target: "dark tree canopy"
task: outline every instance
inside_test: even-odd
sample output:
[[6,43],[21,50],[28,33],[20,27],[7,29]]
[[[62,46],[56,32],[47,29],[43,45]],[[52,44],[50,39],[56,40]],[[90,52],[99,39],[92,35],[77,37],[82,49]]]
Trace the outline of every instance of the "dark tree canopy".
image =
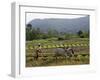
[[80,30],[76,33],[80,36],[80,35],[84,33]]
[[26,25],[28,29],[32,29],[32,25],[30,24],[28,24]]

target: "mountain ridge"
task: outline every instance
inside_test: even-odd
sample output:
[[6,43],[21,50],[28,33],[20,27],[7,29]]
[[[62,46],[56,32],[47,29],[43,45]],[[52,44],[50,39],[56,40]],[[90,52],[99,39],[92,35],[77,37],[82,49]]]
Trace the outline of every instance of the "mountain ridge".
[[40,28],[41,31],[46,32],[50,29],[55,30],[57,30],[59,32],[74,33],[78,32],[80,30],[85,31],[89,31],[89,16],[85,16],[87,17],[73,18],[75,19],[61,18],[52,18],[38,19],[34,19],[27,24],[31,24],[33,28]]

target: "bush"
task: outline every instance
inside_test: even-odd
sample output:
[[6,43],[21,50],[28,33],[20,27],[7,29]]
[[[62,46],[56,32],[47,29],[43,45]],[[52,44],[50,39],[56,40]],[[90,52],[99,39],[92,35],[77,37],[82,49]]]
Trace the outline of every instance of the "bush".
[[82,34],[81,33],[80,38],[84,38],[84,35]]
[[58,40],[65,40],[65,38],[63,37],[58,37]]

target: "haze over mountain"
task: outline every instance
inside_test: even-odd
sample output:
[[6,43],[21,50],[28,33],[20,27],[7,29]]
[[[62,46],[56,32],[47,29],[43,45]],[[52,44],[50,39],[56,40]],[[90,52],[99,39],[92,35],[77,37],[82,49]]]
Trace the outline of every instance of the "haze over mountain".
[[32,26],[32,27],[36,28],[40,28],[41,31],[46,32],[50,29],[53,30],[57,30],[59,32],[74,33],[78,32],[79,30],[86,31],[84,32],[89,31],[89,16],[85,16],[87,17],[73,18],[74,19],[63,18],[52,18],[38,19],[34,19],[27,24],[31,24]]

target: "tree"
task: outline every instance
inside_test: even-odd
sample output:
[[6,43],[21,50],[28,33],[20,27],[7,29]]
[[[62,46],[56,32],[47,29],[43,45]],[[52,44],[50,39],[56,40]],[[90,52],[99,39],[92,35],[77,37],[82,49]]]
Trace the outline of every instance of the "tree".
[[27,24],[26,27],[26,40],[29,41],[35,39],[36,39],[36,36],[37,32],[34,28],[33,29],[31,24]]
[[77,35],[81,38],[89,38],[89,31],[83,32],[81,30],[77,32]]
[[80,29],[77,33],[77,35],[81,38],[85,37],[83,35],[83,33]]
[[29,30],[27,27],[26,30],[26,40],[29,40],[27,41],[32,40],[32,30]]
[[28,24],[26,25],[28,29],[32,29],[32,25],[30,24]]
[[80,36],[80,35],[84,33],[80,30],[76,33]]
[[40,29],[41,28],[37,28],[35,32],[36,33],[36,37],[35,35],[36,39],[41,39],[42,35],[42,33]]

